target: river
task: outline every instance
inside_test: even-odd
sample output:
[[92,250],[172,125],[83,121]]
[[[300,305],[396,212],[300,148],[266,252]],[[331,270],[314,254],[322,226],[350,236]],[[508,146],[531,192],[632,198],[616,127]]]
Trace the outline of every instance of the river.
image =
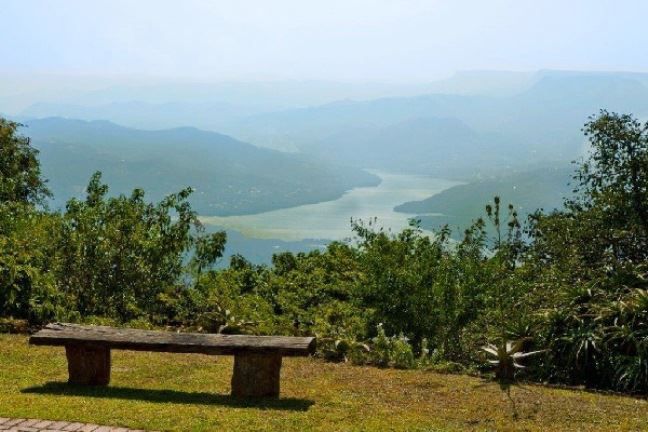
[[379,226],[396,231],[408,226],[409,219],[414,216],[393,211],[394,207],[405,202],[423,199],[461,183],[456,181],[435,178],[423,175],[399,174],[368,170],[382,179],[378,186],[354,188],[336,200],[271,211],[252,215],[222,217],[218,216],[209,216],[201,217],[201,221],[207,225],[238,231],[248,238],[265,239],[276,239],[286,241],[298,241],[309,239],[339,240],[351,237],[350,218],[367,220],[376,217]]

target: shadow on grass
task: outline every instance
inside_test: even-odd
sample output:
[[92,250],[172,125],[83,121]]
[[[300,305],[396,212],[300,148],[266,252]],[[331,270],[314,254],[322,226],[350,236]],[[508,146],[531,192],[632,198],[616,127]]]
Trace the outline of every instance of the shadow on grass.
[[21,390],[22,393],[37,394],[75,396],[146,401],[150,402],[207,405],[215,405],[232,407],[277,410],[306,411],[315,403],[309,399],[289,398],[241,398],[228,395],[200,392],[187,392],[175,390],[142,389],[123,387],[115,387],[111,386],[101,387],[74,385],[63,382],[49,382],[43,385],[31,387]]

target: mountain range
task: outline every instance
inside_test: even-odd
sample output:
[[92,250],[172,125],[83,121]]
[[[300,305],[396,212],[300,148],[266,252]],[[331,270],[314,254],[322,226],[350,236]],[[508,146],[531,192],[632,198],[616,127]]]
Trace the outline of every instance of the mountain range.
[[158,200],[164,196],[189,186],[195,189],[191,199],[194,207],[201,215],[232,215],[253,213],[334,199],[353,187],[377,185],[379,178],[360,170],[321,162],[300,154],[290,154],[254,146],[224,135],[188,127],[155,131],[147,131],[128,128],[106,121],[86,121],[55,118],[28,120],[21,132],[31,138],[34,146],[39,150],[43,172],[55,197],[54,206],[61,206],[70,197],[82,197],[92,172],[100,170],[113,193],[128,193],[135,187],[143,187],[149,199]]
[[[345,161],[364,168],[392,169],[442,176],[469,177],[475,173],[492,174],[486,167],[512,167],[531,166],[541,161],[568,161],[582,154],[585,141],[580,130],[590,115],[596,114],[601,109],[633,113],[641,118],[648,115],[648,75],[632,74],[579,74],[546,72],[537,76],[535,80],[517,94],[504,96],[449,94],[429,94],[412,97],[385,98],[368,101],[343,101],[322,106],[255,115],[230,125],[226,131],[256,144],[276,146],[282,142],[308,154],[329,155],[329,161]],[[458,137],[468,138],[458,146]],[[387,136],[391,145],[384,145]]]
[[[194,208],[205,217],[250,214],[335,199],[353,187],[378,185],[379,179],[364,169],[405,174],[422,174],[466,182],[429,198],[396,206],[396,210],[418,218],[426,229],[446,224],[464,228],[483,213],[484,206],[499,194],[505,204],[513,203],[523,217],[537,208],[556,209],[571,191],[569,162],[586,154],[588,144],[580,129],[590,116],[602,109],[633,114],[642,120],[648,118],[648,74],[617,72],[542,71],[534,72],[461,72],[448,79],[430,83],[393,85],[313,82],[188,84],[167,83],[118,85],[85,91],[24,94],[11,88],[0,89],[0,112],[12,111],[12,117],[28,125],[23,131],[40,151],[43,170],[55,195],[53,207],[61,207],[70,196],[81,197],[93,171],[101,170],[113,194],[126,193],[141,186],[152,201],[191,185],[196,190],[191,198]],[[237,249],[258,252],[266,262],[272,250],[308,250],[311,243],[279,243],[246,238],[238,234],[231,234]]]

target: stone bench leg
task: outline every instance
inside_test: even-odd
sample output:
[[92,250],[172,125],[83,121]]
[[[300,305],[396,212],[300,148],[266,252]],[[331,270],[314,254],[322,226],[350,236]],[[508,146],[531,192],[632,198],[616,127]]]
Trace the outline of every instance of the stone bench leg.
[[280,390],[280,370],[282,362],[282,356],[277,354],[235,354],[233,374],[231,384],[231,395],[239,397],[257,397],[261,396],[266,397],[278,397]]
[[68,365],[69,378],[68,382],[72,384],[95,385],[108,385],[110,378],[111,356],[109,348],[101,346],[81,345],[66,345],[66,354]]

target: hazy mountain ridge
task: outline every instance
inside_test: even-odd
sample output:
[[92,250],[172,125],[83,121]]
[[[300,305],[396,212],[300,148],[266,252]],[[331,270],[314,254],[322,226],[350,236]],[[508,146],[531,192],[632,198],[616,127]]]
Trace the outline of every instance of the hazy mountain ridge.
[[[434,94],[402,98],[384,98],[371,101],[351,101],[304,109],[292,110],[253,116],[227,130],[256,144],[284,140],[308,153],[336,155],[340,147],[345,146],[345,157],[353,156],[352,160],[361,159],[366,153],[365,142],[380,134],[379,130],[418,118],[429,118],[433,129],[437,118],[452,118],[462,121],[479,135],[479,141],[488,148],[492,142],[496,151],[501,144],[505,152],[482,152],[483,165],[513,166],[547,160],[570,160],[582,153],[584,140],[579,128],[589,117],[603,108],[621,112],[632,112],[641,117],[648,114],[648,75],[636,74],[543,72],[537,74],[529,87],[512,96],[500,97],[480,95]],[[440,131],[437,140],[424,142],[412,149],[411,158],[418,161],[425,160],[431,151],[442,150],[446,144]],[[462,171],[471,171],[473,159],[468,156]],[[344,130],[353,130],[355,143],[344,137]],[[358,124],[368,131],[363,137],[358,132]],[[396,159],[392,169],[402,169],[402,164]],[[385,155],[385,159],[392,159],[390,155]],[[444,174],[430,171],[434,175]],[[371,169],[375,166],[362,165]],[[417,167],[413,172],[421,172]]]
[[135,101],[113,102],[106,104],[87,106],[74,104],[38,103],[32,105],[21,113],[24,117],[39,118],[47,117],[54,113],[59,117],[84,120],[95,120],[99,119],[108,120],[123,126],[142,129],[165,129],[190,126],[209,130],[217,129],[221,126],[237,119],[264,111],[261,107],[239,105],[223,102],[177,102],[155,103]]
[[334,199],[353,187],[374,185],[379,182],[378,178],[361,170],[320,163],[300,155],[288,154],[261,148],[239,141],[225,135],[188,128],[153,131],[134,130],[105,121],[86,121],[50,118],[28,121],[23,133],[31,137],[35,147],[39,149],[44,174],[55,194],[55,205],[60,205],[71,196],[81,196],[91,174],[98,169],[102,172],[113,193],[127,193],[136,187],[142,187],[150,199],[159,199],[163,196],[189,186],[195,189],[192,199],[193,206],[199,213],[207,215],[223,215],[246,214]]
[[[463,122],[454,118],[419,117],[410,119],[393,125],[385,126],[366,125],[342,130],[310,145],[305,145],[301,148],[305,153],[314,155],[321,159],[332,161],[344,160],[350,164],[385,170],[425,174],[433,173],[437,176],[452,178],[470,176],[473,170],[495,170],[503,163],[514,163],[517,147],[507,138],[494,133],[478,133]],[[501,155],[499,162],[484,155]]]
[[[583,140],[579,129],[587,117],[602,108],[644,115],[648,114],[648,74],[618,72],[541,71],[533,72],[508,72],[470,71],[457,73],[450,78],[425,84],[397,85],[312,82],[191,84],[175,84],[132,87],[121,86],[98,90],[62,101],[36,104],[23,111],[24,116],[39,117],[53,115],[90,120],[105,119],[130,127],[157,129],[190,125],[226,133],[243,141],[271,148],[332,156],[337,163],[346,162],[342,157],[335,158],[335,153],[344,147],[343,154],[361,168],[402,170],[404,163],[386,153],[382,159],[395,161],[393,167],[378,161],[373,165],[361,162],[366,153],[366,142],[381,134],[383,129],[418,119],[429,118],[433,129],[435,119],[458,119],[475,131],[483,145],[504,145],[507,156],[484,154],[486,165],[508,166],[542,160],[569,160],[581,153]],[[436,141],[421,142],[418,147],[412,147],[412,159],[420,162],[431,151],[444,149],[444,136],[439,132]],[[435,163],[427,167],[416,165],[413,172],[436,168]],[[511,143],[517,143],[512,161]],[[468,163],[463,168],[468,173],[472,167]],[[348,130],[353,137],[344,137]]]

